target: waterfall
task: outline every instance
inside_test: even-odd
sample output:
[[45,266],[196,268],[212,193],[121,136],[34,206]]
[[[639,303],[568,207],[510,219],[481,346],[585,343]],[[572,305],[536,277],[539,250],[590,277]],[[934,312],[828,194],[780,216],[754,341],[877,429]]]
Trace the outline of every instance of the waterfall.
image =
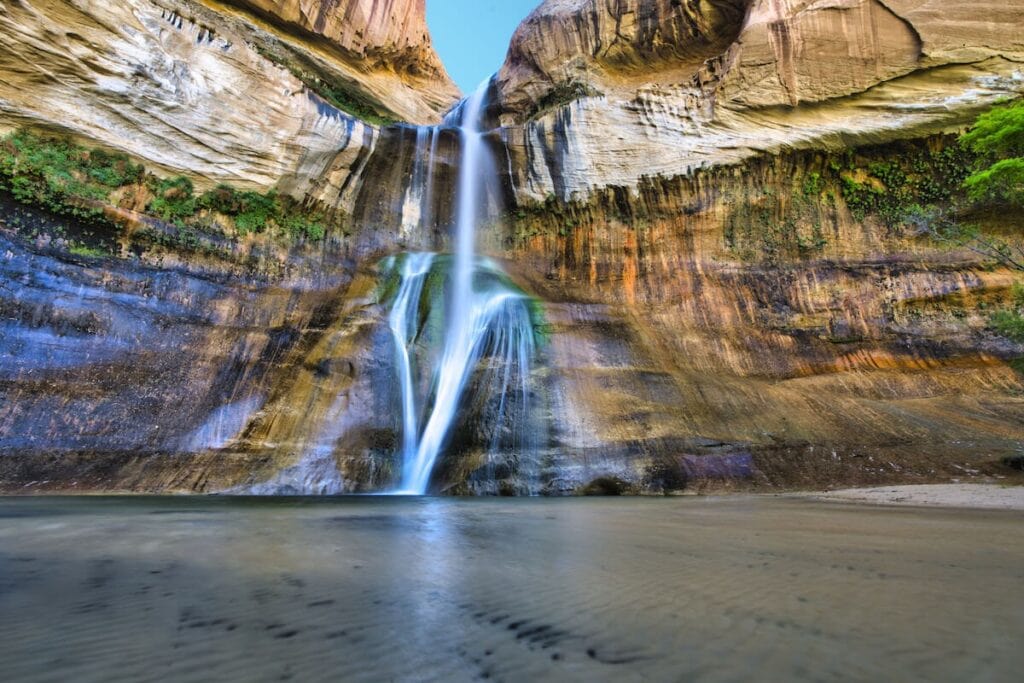
[[403,434],[402,451],[404,463],[403,481],[411,480],[414,475],[413,464],[409,455],[415,453],[419,428],[412,356],[409,348],[416,338],[419,304],[425,279],[429,275],[435,254],[421,254],[409,254],[402,265],[401,282],[389,319],[390,327],[395,343],[402,402],[402,422]]
[[[472,383],[487,407],[481,411],[491,423],[490,450],[521,449],[527,440],[522,438],[529,398],[529,375],[534,353],[533,327],[528,296],[513,286],[493,262],[476,257],[476,225],[489,216],[488,182],[498,179],[481,125],[489,82],[485,82],[446,119],[446,125],[459,124],[461,151],[456,197],[454,256],[443,260],[432,254],[407,254],[401,263],[399,288],[393,300],[389,322],[395,344],[402,413],[402,479],[398,494],[423,495],[428,489],[434,469],[457,421],[475,370],[486,360],[482,381]],[[444,331],[440,355],[429,369],[416,362],[416,345],[431,341],[420,339],[420,320],[426,317],[431,298],[423,286],[431,273],[447,266],[444,281],[447,290]],[[428,163],[424,181],[428,197],[433,186],[432,164]],[[420,372],[429,372],[429,391],[421,395]],[[494,398],[495,407],[486,400]]]

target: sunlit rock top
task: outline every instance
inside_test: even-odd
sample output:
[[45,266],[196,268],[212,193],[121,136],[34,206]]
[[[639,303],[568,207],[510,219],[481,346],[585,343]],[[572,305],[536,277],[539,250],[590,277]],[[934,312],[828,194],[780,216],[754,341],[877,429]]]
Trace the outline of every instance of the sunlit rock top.
[[735,163],[758,153],[797,147],[830,147],[916,136],[959,127],[998,99],[1023,92],[1024,32],[1020,31],[1024,0],[968,3],[942,0],[709,0],[682,3],[665,0],[624,0],[615,4],[589,0],[547,0],[518,29],[496,83],[498,110],[512,153],[522,160],[513,178],[519,195],[537,199],[553,193],[565,199],[608,185],[634,187],[643,176],[677,176],[708,165]]

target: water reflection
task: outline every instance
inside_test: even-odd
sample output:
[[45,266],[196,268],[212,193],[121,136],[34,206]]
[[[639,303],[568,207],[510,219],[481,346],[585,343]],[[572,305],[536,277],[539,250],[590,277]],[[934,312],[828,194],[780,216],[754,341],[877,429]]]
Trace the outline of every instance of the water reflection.
[[366,497],[338,499],[0,499],[0,615],[0,649],[5,681],[191,681],[557,680],[1015,680],[1022,663],[1018,643],[1024,632],[1024,601],[1018,591],[1024,572],[1024,520],[1020,514],[870,509],[765,499],[689,500],[505,500],[466,501]]

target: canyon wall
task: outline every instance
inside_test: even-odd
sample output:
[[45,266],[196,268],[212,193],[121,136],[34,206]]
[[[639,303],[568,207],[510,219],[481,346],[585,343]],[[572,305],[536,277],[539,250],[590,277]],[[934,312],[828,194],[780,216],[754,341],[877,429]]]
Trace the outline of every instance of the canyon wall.
[[552,418],[552,482],[573,491],[595,481],[610,481],[626,490],[693,488],[859,485],[1011,474],[1000,462],[1019,455],[1024,432],[1023,378],[1018,364],[1024,347],[990,330],[989,314],[1007,303],[1019,274],[910,229],[898,229],[876,216],[856,216],[842,190],[848,168],[930,156],[941,138],[924,143],[901,143],[857,150],[851,158],[820,152],[792,152],[673,180],[646,178],[635,192],[614,188],[566,208],[530,209],[517,219],[508,264],[528,289],[546,301],[551,330],[547,373],[557,417]]
[[585,0],[553,0],[542,4],[517,30],[508,58],[497,77],[495,114],[508,127],[505,136],[515,160],[515,189],[520,198],[539,200],[553,193],[564,201],[606,186],[636,187],[643,176],[679,176],[699,168],[738,162],[765,152],[842,147],[919,136],[962,127],[996,100],[1021,93],[1020,64],[1024,57],[1024,40],[1019,29],[1023,2],[964,4],[940,0],[892,2],[873,0],[748,0],[671,3],[648,0],[608,3]]
[[[489,135],[507,202],[500,217],[479,229],[480,247],[540,302],[538,363],[530,380],[531,432],[539,443],[529,454],[491,452],[479,427],[494,406],[469,399],[431,488],[439,492],[478,494],[656,493],[749,488],[763,490],[1012,476],[1024,442],[1024,346],[992,330],[989,314],[1009,304],[1019,273],[936,236],[930,225],[952,213],[970,163],[951,136],[994,102],[1024,93],[1023,1],[966,4],[940,0],[548,0],[522,24],[491,90]],[[308,86],[319,78],[358,96],[352,107],[414,121],[432,121],[453,94],[421,28],[422,3],[233,2],[24,2],[0,3],[0,27],[17,39],[0,45],[0,124],[37,125],[130,152],[161,170],[252,188],[274,188],[351,216],[346,229],[317,244],[250,244],[226,264],[171,247],[139,254],[129,239],[120,260],[71,254],[48,241],[42,219],[29,239],[0,224],[0,487],[5,489],[305,493],[376,492],[395,482],[401,429],[384,257],[402,250],[447,249],[459,137],[452,131],[367,123],[338,110]],[[1021,215],[958,215],[1019,244]]]
[[427,124],[437,120],[459,95],[432,49],[425,25],[423,2],[392,2],[385,10],[370,2],[230,3],[189,0],[141,0],[106,2],[91,0],[15,0],[0,4],[0,132],[23,126],[41,128],[128,153],[167,174],[184,174],[203,187],[225,182],[244,188],[279,190],[349,209],[361,179],[360,173],[379,136],[378,126],[389,118]]

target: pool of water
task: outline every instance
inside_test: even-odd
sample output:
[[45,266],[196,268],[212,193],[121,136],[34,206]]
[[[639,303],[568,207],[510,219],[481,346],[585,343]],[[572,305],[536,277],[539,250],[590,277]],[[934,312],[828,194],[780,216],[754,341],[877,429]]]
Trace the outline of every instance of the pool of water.
[[0,498],[0,659],[4,681],[351,681],[840,680],[1017,681],[1024,668],[1024,513],[878,508],[761,497],[685,499],[455,500],[444,499]]

